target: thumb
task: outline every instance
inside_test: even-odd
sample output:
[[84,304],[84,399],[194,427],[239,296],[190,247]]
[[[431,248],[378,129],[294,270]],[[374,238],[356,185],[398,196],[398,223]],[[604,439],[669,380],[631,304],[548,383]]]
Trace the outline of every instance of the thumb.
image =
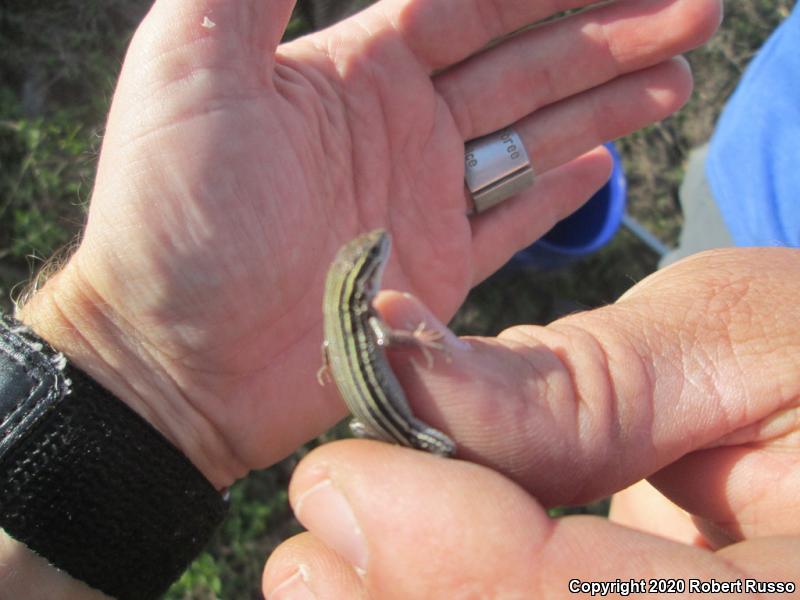
[[116,114],[137,113],[156,96],[160,99],[179,97],[187,98],[192,103],[156,103],[158,120],[145,109],[142,117],[152,126],[158,126],[157,121],[173,122],[186,115],[188,107],[203,106],[210,113],[223,98],[237,97],[270,87],[275,54],[292,12],[295,0],[201,0],[190,2],[170,0],[156,0],[134,35],[125,58],[110,117],[112,123]]
[[[731,432],[760,432],[751,426],[789,409],[800,395],[800,332],[787,324],[800,321],[796,295],[800,264],[796,251],[773,249],[739,250],[707,254],[684,262],[643,282],[616,305],[563,318],[547,327],[519,326],[503,332],[496,338],[466,338],[466,344],[444,337],[448,360],[436,360],[432,369],[398,354],[390,358],[418,418],[450,435],[457,442],[459,457],[489,466],[513,478],[546,505],[582,503],[607,495],[657,471],[698,449],[729,443]],[[420,321],[436,327],[425,307],[400,294],[383,294],[375,304],[391,326],[407,329]]]
[[[621,596],[658,592],[670,596],[651,582],[684,582],[685,588],[675,587],[670,592],[694,599],[698,582],[735,582],[729,591],[744,591],[743,579],[780,582],[781,589],[793,594],[797,585],[790,578],[798,572],[800,542],[795,538],[767,538],[736,545],[717,554],[624,528],[595,517],[567,517],[552,521],[531,496],[492,470],[458,460],[448,460],[374,442],[348,441],[323,445],[304,458],[293,474],[289,495],[295,514],[310,533],[292,539],[273,552],[264,572],[263,589],[269,600],[367,598],[393,599],[487,598],[510,599]],[[599,582],[608,582],[601,591]]]
[[143,22],[137,37],[148,37],[146,44],[154,54],[181,47],[201,54],[210,49],[220,60],[259,61],[270,63],[285,31],[296,0],[202,0],[194,2],[177,2],[173,0],[157,0]]
[[[261,101],[274,91],[272,76],[276,50],[291,15],[295,0],[199,0],[190,2],[171,0],[156,0],[134,35],[126,55],[110,111],[98,175],[98,187],[106,182],[104,163],[124,164],[132,160],[128,153],[118,160],[115,154],[135,142],[152,138],[152,134],[182,123],[196,123],[195,118],[214,116],[235,104],[242,105],[233,112],[246,115],[245,105],[251,100]],[[191,148],[199,144],[197,139],[182,139],[182,147]]]

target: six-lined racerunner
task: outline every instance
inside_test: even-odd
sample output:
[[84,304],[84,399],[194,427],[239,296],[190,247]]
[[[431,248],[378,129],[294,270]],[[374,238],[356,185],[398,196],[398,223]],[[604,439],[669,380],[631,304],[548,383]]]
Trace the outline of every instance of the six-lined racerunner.
[[324,328],[323,369],[329,372],[353,417],[350,426],[355,435],[387,441],[449,457],[455,452],[455,444],[449,437],[414,417],[402,388],[391,368],[384,351],[389,345],[415,343],[423,349],[432,343],[420,335],[422,328],[413,333],[393,330],[382,320],[371,304],[379,289],[381,277],[390,253],[391,241],[387,230],[377,229],[354,239],[339,250],[327,274],[323,303]]

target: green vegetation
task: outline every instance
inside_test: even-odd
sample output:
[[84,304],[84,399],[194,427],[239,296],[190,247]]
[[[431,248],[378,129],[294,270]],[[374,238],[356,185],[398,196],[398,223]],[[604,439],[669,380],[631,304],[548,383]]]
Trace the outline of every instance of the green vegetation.
[[[12,287],[28,279],[39,263],[78,236],[85,215],[104,121],[125,48],[136,24],[150,4],[144,0],[7,0],[0,11],[0,295],[2,308],[9,310]],[[696,97],[679,115],[618,141],[629,179],[629,211],[667,243],[675,243],[682,222],[676,196],[689,150],[707,139],[722,106],[757,48],[792,7],[795,0],[739,0],[726,3],[728,15],[720,33],[709,45],[689,55],[696,76]],[[601,252],[563,271],[500,273],[474,290],[452,323],[459,332],[490,335],[518,322],[545,323],[565,313],[609,303],[656,268],[657,257],[624,230]],[[286,487],[292,469],[304,451],[233,486],[229,519],[205,552],[170,592],[169,599],[259,598],[260,573],[266,556],[282,539],[300,530],[287,506]],[[315,18],[314,0],[306,0],[288,30],[292,37],[309,31],[308,18]],[[606,504],[556,512],[604,512]],[[323,439],[341,436],[341,428]]]

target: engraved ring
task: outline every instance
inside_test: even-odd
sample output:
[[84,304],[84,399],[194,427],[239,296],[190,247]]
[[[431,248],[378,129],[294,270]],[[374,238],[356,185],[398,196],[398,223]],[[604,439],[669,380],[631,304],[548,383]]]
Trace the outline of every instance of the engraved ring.
[[473,213],[481,213],[498,204],[533,184],[535,176],[530,160],[520,137],[513,128],[507,127],[489,135],[469,141],[465,145],[465,176],[466,186],[473,201]]

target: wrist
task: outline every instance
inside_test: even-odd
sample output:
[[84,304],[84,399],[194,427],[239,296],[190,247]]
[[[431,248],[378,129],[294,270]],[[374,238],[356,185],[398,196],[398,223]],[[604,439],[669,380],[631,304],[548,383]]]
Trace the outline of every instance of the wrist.
[[195,409],[171,374],[166,358],[143,338],[125,317],[95,294],[91,285],[81,274],[76,255],[20,308],[17,317],[60,352],[75,366],[84,372],[141,416],[187,457],[218,490],[226,488],[246,472],[210,421]]
[[0,529],[0,578],[3,583],[3,598],[25,598],[29,600],[49,600],[56,598],[63,600],[104,600],[108,598],[105,594],[72,577],[64,571],[54,567],[23,544],[17,541]]

